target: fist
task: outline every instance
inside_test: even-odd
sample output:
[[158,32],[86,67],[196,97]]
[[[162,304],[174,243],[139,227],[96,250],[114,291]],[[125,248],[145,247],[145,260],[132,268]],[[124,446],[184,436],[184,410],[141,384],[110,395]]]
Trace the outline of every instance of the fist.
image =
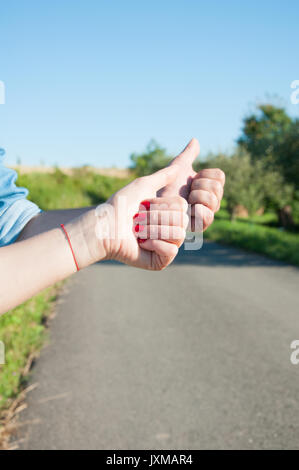
[[190,224],[188,228],[195,232],[199,232],[205,230],[213,221],[215,212],[219,209],[221,200],[223,196],[223,189],[225,181],[225,176],[223,171],[219,169],[205,169],[197,173],[193,170],[193,163],[200,151],[199,141],[193,138],[184,149],[169,165],[179,166],[179,173],[176,179],[159,191],[158,196],[183,196],[191,206],[191,213]]
[[225,182],[225,175],[223,171],[219,169],[203,169],[193,177],[188,199],[188,203],[191,204],[191,231],[198,231],[199,228],[204,231],[211,225],[214,219],[214,213],[219,210],[223,194],[223,190]]

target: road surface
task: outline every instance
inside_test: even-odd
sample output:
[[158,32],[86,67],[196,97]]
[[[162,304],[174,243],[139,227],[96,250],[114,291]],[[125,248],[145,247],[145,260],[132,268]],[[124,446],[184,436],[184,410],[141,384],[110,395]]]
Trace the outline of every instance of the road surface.
[[199,252],[183,252],[171,267],[159,273],[141,271],[114,263],[97,264],[73,276],[58,304],[58,313],[51,326],[51,342],[43,351],[32,373],[31,383],[40,384],[27,397],[28,408],[20,416],[19,447],[25,449],[258,449],[299,448],[299,365],[292,365],[290,343],[299,337],[299,270],[252,254],[211,243],[206,243]]

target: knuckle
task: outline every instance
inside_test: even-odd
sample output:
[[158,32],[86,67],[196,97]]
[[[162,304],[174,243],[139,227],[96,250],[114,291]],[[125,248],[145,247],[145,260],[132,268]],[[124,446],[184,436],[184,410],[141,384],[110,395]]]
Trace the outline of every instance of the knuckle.
[[214,215],[213,211],[209,210],[207,210],[204,216],[204,219],[207,225],[213,224],[212,223],[214,219]]
[[217,195],[221,195],[222,191],[222,186],[220,182],[216,180],[214,180],[212,184],[212,189]]
[[217,177],[222,183],[223,185],[225,182],[225,173],[220,169],[218,168],[216,169],[217,173]]
[[215,194],[214,193],[210,193],[210,196],[211,206],[215,211],[218,206],[218,200]]

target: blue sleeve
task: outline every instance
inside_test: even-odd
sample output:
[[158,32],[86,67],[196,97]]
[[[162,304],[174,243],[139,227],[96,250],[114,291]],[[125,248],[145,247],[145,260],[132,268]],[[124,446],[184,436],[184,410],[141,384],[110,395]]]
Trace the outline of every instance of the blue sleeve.
[[18,187],[14,184],[17,178],[17,174],[14,170],[4,167],[0,158],[0,247],[7,245],[15,241],[26,224],[41,211],[37,205],[26,199],[28,194],[28,189]]

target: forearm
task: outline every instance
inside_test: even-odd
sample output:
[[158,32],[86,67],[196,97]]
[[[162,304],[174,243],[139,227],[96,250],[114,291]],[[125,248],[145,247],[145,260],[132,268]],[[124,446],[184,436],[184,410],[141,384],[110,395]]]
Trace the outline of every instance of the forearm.
[[52,221],[57,227],[46,231],[45,224],[37,225],[39,217],[36,218],[36,223],[31,225],[30,231],[24,232],[24,238],[13,244],[0,249],[0,315],[31,297],[41,290],[67,277],[76,272],[76,267],[70,247],[65,235],[60,227],[59,222],[64,224],[69,235],[80,269],[106,257],[107,253],[95,235],[95,228],[96,218],[93,210],[89,210],[80,217],[65,224],[66,217],[60,218],[60,214],[56,214]]
[[36,294],[36,293],[54,283],[67,277],[76,271],[76,269],[72,255],[64,235],[61,229],[55,229],[36,236],[24,241],[15,243],[6,247],[0,249],[1,266],[0,271],[0,313],[4,313],[8,310],[16,306]]
[[84,208],[54,210],[43,212],[39,214],[30,221],[24,228],[18,237],[18,241],[24,240],[36,235],[49,231],[56,228],[60,228],[60,224],[64,224],[64,225],[78,217],[92,210],[92,207],[86,207]]

